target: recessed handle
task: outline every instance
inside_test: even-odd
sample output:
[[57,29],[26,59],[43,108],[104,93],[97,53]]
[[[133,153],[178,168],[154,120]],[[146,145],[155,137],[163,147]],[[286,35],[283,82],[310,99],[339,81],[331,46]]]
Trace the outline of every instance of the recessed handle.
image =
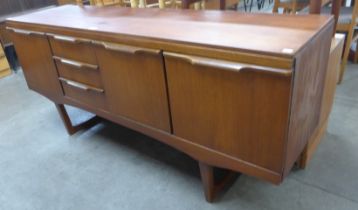
[[58,41],[73,43],[91,43],[91,40],[82,38],[67,36],[52,34],[48,33],[47,35]]
[[64,64],[78,68],[83,68],[85,67],[90,69],[97,70],[99,66],[95,65],[81,62],[68,59],[57,56],[53,56],[53,59],[58,61]]
[[126,53],[133,54],[140,53],[159,54],[160,52],[160,50],[151,49],[138,47],[131,46],[114,43],[105,42],[99,41],[92,41],[93,44],[104,47],[105,49],[114,51]]
[[70,80],[66,79],[62,77],[60,77],[59,80],[63,82],[72,87],[86,91],[93,91],[99,93],[104,93],[104,90],[99,88],[94,87],[87,85],[85,85],[85,84]]
[[268,67],[253,65],[244,64],[235,62],[208,58],[188,55],[185,55],[176,53],[164,52],[164,56],[167,57],[171,57],[183,60],[193,65],[209,67],[221,69],[235,72],[248,71],[260,72],[274,74],[282,76],[291,76],[292,74],[292,70],[288,69],[280,69]]
[[43,36],[46,34],[43,32],[32,31],[30,30],[18,29],[10,27],[6,27],[6,29],[15,33],[23,35],[38,35]]

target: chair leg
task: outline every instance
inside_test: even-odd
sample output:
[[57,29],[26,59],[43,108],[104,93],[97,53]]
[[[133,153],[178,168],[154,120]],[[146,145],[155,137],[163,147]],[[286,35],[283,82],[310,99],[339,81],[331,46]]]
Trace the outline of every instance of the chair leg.
[[292,3],[291,13],[294,14],[296,14],[297,10],[297,0],[293,0]]
[[74,134],[80,130],[85,129],[92,127],[100,122],[101,119],[97,116],[94,117],[84,122],[77,125],[73,125],[71,121],[67,111],[64,105],[62,104],[56,104],[55,102],[55,105],[61,118],[66,129],[69,135],[73,135]]
[[227,187],[232,185],[237,178],[238,177],[238,173],[229,170],[225,177],[220,180],[216,183],[214,176],[214,167],[211,166],[202,162],[199,162],[199,166],[200,170],[201,178],[203,185],[204,189],[205,197],[208,202],[213,202],[216,197],[218,193],[222,192]]
[[354,58],[353,62],[356,63],[358,62],[358,40],[356,40],[356,47],[354,55],[354,57],[353,60]]
[[345,46],[343,54],[342,62],[341,62],[339,78],[338,84],[340,84],[342,82],[346,68],[346,67],[348,60],[349,53],[350,51],[351,43],[353,35],[353,30],[349,30],[347,34]]

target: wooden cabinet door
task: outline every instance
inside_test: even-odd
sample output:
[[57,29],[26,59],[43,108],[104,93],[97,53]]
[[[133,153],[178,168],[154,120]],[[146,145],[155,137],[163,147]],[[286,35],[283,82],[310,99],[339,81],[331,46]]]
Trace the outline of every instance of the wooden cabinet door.
[[143,124],[169,132],[171,131],[170,124],[168,100],[166,88],[165,74],[162,55],[160,51],[110,43],[101,42],[97,43],[96,53],[105,90],[109,109],[112,113],[122,116]]
[[292,70],[277,69],[199,57],[164,52],[173,129],[174,135],[223,153],[238,159],[278,173],[282,173],[288,119]]
[[29,88],[51,99],[55,100],[63,95],[57,72],[52,56],[51,48],[50,48],[48,40],[44,33],[37,32],[10,28],[10,35],[13,42],[23,70]]

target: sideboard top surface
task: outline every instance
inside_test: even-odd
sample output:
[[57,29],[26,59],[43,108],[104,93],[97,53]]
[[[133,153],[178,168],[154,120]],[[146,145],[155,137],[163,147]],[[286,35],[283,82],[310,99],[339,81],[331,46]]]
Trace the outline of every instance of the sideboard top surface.
[[9,23],[30,24],[34,25],[47,26],[85,31],[114,34],[117,36],[131,36],[161,41],[167,41],[190,45],[205,46],[218,49],[225,49],[237,51],[252,52],[287,57],[292,57],[320,31],[329,21],[333,21],[332,17],[327,16],[309,15],[305,15],[251,14],[226,11],[203,11],[181,10],[138,9],[111,7],[105,7],[101,8],[88,6],[82,7],[67,5],[7,19]]

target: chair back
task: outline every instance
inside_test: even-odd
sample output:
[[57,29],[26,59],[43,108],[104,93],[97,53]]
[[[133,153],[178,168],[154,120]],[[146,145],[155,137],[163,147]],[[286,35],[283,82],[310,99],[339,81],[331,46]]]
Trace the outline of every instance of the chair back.
[[[335,19],[335,30],[337,28],[341,7],[342,3],[342,0],[310,0],[309,11],[310,14],[320,14],[322,6],[326,5],[330,3],[332,4],[331,10],[331,14],[334,15]],[[333,37],[334,35],[336,30],[334,32]]]
[[118,5],[122,5],[120,6],[124,5],[124,0],[76,0],[77,5],[86,5],[103,6],[107,6]]
[[162,8],[160,9],[167,8],[180,8],[181,6],[181,1],[179,0],[130,0],[131,7],[134,8]]

